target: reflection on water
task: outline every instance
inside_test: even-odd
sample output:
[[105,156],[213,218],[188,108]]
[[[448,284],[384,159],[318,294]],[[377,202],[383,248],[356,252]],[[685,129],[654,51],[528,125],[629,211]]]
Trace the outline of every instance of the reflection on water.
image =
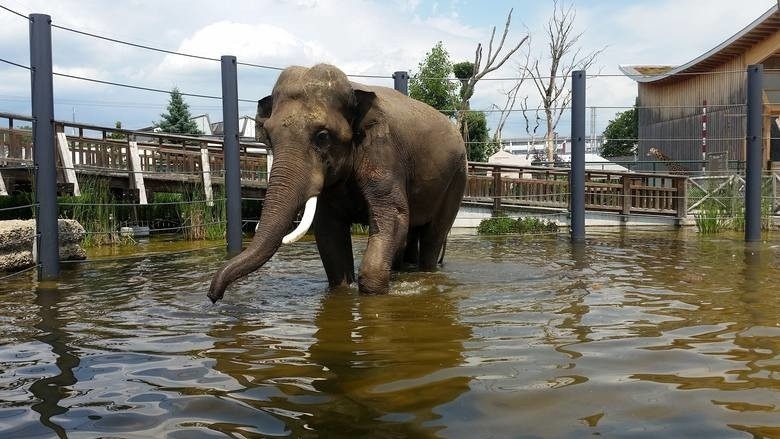
[[[591,434],[680,437],[780,436],[780,303],[779,238],[747,247],[735,236],[703,238],[684,232],[593,232],[585,246],[571,244],[565,239],[455,237],[448,246],[447,264],[439,273],[405,273],[394,276],[389,296],[359,296],[354,289],[328,290],[313,242],[286,247],[267,266],[235,286],[218,306],[210,305],[203,292],[224,254],[218,250],[70,266],[58,285],[43,285],[24,275],[0,286],[4,305],[0,315],[0,437],[497,437],[579,437]],[[181,244],[149,243],[154,252]]]
[[40,414],[40,423],[51,429],[60,437],[66,437],[65,431],[62,427],[51,421],[51,417],[62,414],[67,412],[67,408],[60,406],[60,401],[69,396],[68,387],[76,383],[73,371],[79,365],[80,361],[73,348],[68,346],[69,335],[61,329],[64,323],[59,317],[59,307],[60,292],[55,288],[40,286],[35,293],[35,303],[39,308],[40,321],[34,327],[42,332],[35,339],[51,347],[51,352],[57,356],[55,363],[59,371],[57,375],[39,379],[30,385],[29,390],[32,395],[40,401],[30,407]]

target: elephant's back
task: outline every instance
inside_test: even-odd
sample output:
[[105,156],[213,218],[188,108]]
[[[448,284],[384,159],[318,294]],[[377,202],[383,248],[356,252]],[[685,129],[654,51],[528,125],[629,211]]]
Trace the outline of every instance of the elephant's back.
[[440,208],[450,190],[462,191],[466,180],[466,151],[464,143],[454,123],[442,113],[424,103],[408,97],[392,89],[381,87],[370,88],[377,96],[377,110],[383,113],[382,118],[386,121],[390,135],[394,140],[407,174],[407,190],[410,206],[412,226],[428,223]]
[[455,124],[441,112],[427,104],[407,96],[391,88],[375,86],[370,88],[378,97],[377,107],[384,115],[390,131],[396,139],[412,148],[421,148],[425,149],[434,148],[439,152],[449,155],[456,155],[465,154],[465,146]]

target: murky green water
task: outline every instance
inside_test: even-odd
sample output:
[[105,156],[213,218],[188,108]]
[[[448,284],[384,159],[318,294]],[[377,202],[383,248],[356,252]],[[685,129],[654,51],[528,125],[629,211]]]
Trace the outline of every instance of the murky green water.
[[[27,274],[0,285],[0,437],[273,437],[582,437],[591,435],[653,437],[721,437],[780,436],[780,240],[777,234],[747,253],[738,235],[703,239],[690,232],[593,232],[585,249],[572,249],[566,238],[502,238],[456,237],[449,241],[446,268],[435,274],[407,273],[394,277],[391,296],[360,297],[353,288],[329,292],[313,242],[284,247],[268,265],[228,291],[225,301],[215,306],[206,300],[205,288],[223,256],[222,250],[68,266],[59,285],[36,284]],[[142,245],[152,251],[181,250],[181,244]]]

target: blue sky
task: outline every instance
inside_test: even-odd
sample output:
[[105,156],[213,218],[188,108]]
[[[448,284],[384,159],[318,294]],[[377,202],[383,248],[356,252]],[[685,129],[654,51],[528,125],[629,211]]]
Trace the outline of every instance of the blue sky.
[[[544,26],[552,11],[552,1],[385,0],[381,2],[358,0],[178,1],[158,2],[142,0],[107,2],[96,0],[29,0],[0,0],[1,4],[25,14],[35,12],[51,14],[54,23],[133,42],[208,56],[236,55],[240,61],[279,66],[332,62],[348,73],[389,75],[398,69],[413,72],[427,51],[441,39],[455,61],[472,59],[477,42],[487,43],[492,25],[502,29],[509,9],[514,8],[510,43],[529,33],[531,58],[542,57]],[[727,39],[767,10],[777,0],[754,0],[738,2],[731,0],[583,0],[574,2],[577,13],[575,28],[584,33],[581,43],[583,51],[604,49],[593,70],[617,75],[619,64],[682,64]],[[65,73],[168,90],[175,86],[188,93],[220,95],[219,64],[144,51],[53,29],[54,70]],[[120,119],[128,129],[151,125],[165,108],[167,95],[94,84],[57,77],[55,81],[55,117],[92,124],[109,125]],[[0,63],[0,111],[29,114],[29,72]],[[636,85],[628,78],[592,78],[588,84],[588,106],[630,107],[636,94]],[[0,57],[28,65],[27,21],[0,10]],[[244,67],[239,69],[239,97],[255,101],[269,93],[278,72]],[[501,92],[513,85],[507,81],[480,82],[472,102],[473,109],[487,109],[502,100]],[[220,101],[188,98],[193,114],[209,113],[213,121],[221,120]],[[511,116],[503,136],[526,136],[521,114]],[[618,109],[596,109],[597,130],[601,130]],[[492,75],[496,77],[517,77],[517,58]],[[241,114],[254,114],[253,104],[240,104]],[[568,119],[563,117],[557,131],[568,133]],[[526,86],[521,93],[536,101],[534,90]],[[367,81],[391,86],[390,79]]]

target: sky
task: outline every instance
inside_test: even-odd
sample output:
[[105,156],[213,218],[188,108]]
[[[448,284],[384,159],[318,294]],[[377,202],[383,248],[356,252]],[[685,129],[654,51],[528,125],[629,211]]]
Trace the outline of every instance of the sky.
[[[429,50],[441,40],[454,62],[473,60],[477,43],[487,44],[494,25],[500,35],[510,9],[514,9],[507,46],[515,44],[528,34],[530,57],[546,64],[544,28],[552,13],[552,0],[383,0],[227,0],[223,1],[79,0],[0,0],[0,4],[23,14],[48,13],[54,24],[139,44],[215,58],[234,54],[240,62],[280,67],[331,62],[348,74],[384,76],[388,79],[359,79],[353,80],[392,87],[391,73],[406,70],[412,75]],[[619,64],[684,64],[724,41],[767,11],[778,0],[574,0],[576,33],[582,33],[579,46],[583,53],[604,50],[589,71],[610,76],[587,79],[587,106],[595,108],[596,132],[600,133],[617,111],[632,106],[638,89],[633,81],[620,75]],[[177,86],[183,93],[221,95],[220,62],[192,59],[140,49],[80,35],[54,28],[52,34],[54,72],[167,90]],[[152,125],[164,111],[169,95],[54,77],[55,118],[109,127],[120,120],[125,128],[135,129]],[[0,112],[30,114],[30,76],[27,70],[0,62]],[[24,19],[0,9],[0,58],[29,66],[28,22]],[[270,93],[279,71],[239,65],[239,98],[254,102]],[[512,81],[480,81],[470,108],[484,110],[503,105],[503,92],[514,86]],[[212,122],[223,119],[220,100],[185,97],[194,115],[208,113]],[[502,137],[527,137],[526,125],[520,112],[511,113]],[[515,56],[488,78],[516,78],[523,58]],[[527,95],[532,108],[539,99],[529,82],[521,90],[521,98]],[[239,114],[253,116],[257,105],[248,102],[239,104]],[[569,131],[569,119],[565,114],[556,130],[565,136]],[[492,130],[497,115],[489,114],[489,126]]]

